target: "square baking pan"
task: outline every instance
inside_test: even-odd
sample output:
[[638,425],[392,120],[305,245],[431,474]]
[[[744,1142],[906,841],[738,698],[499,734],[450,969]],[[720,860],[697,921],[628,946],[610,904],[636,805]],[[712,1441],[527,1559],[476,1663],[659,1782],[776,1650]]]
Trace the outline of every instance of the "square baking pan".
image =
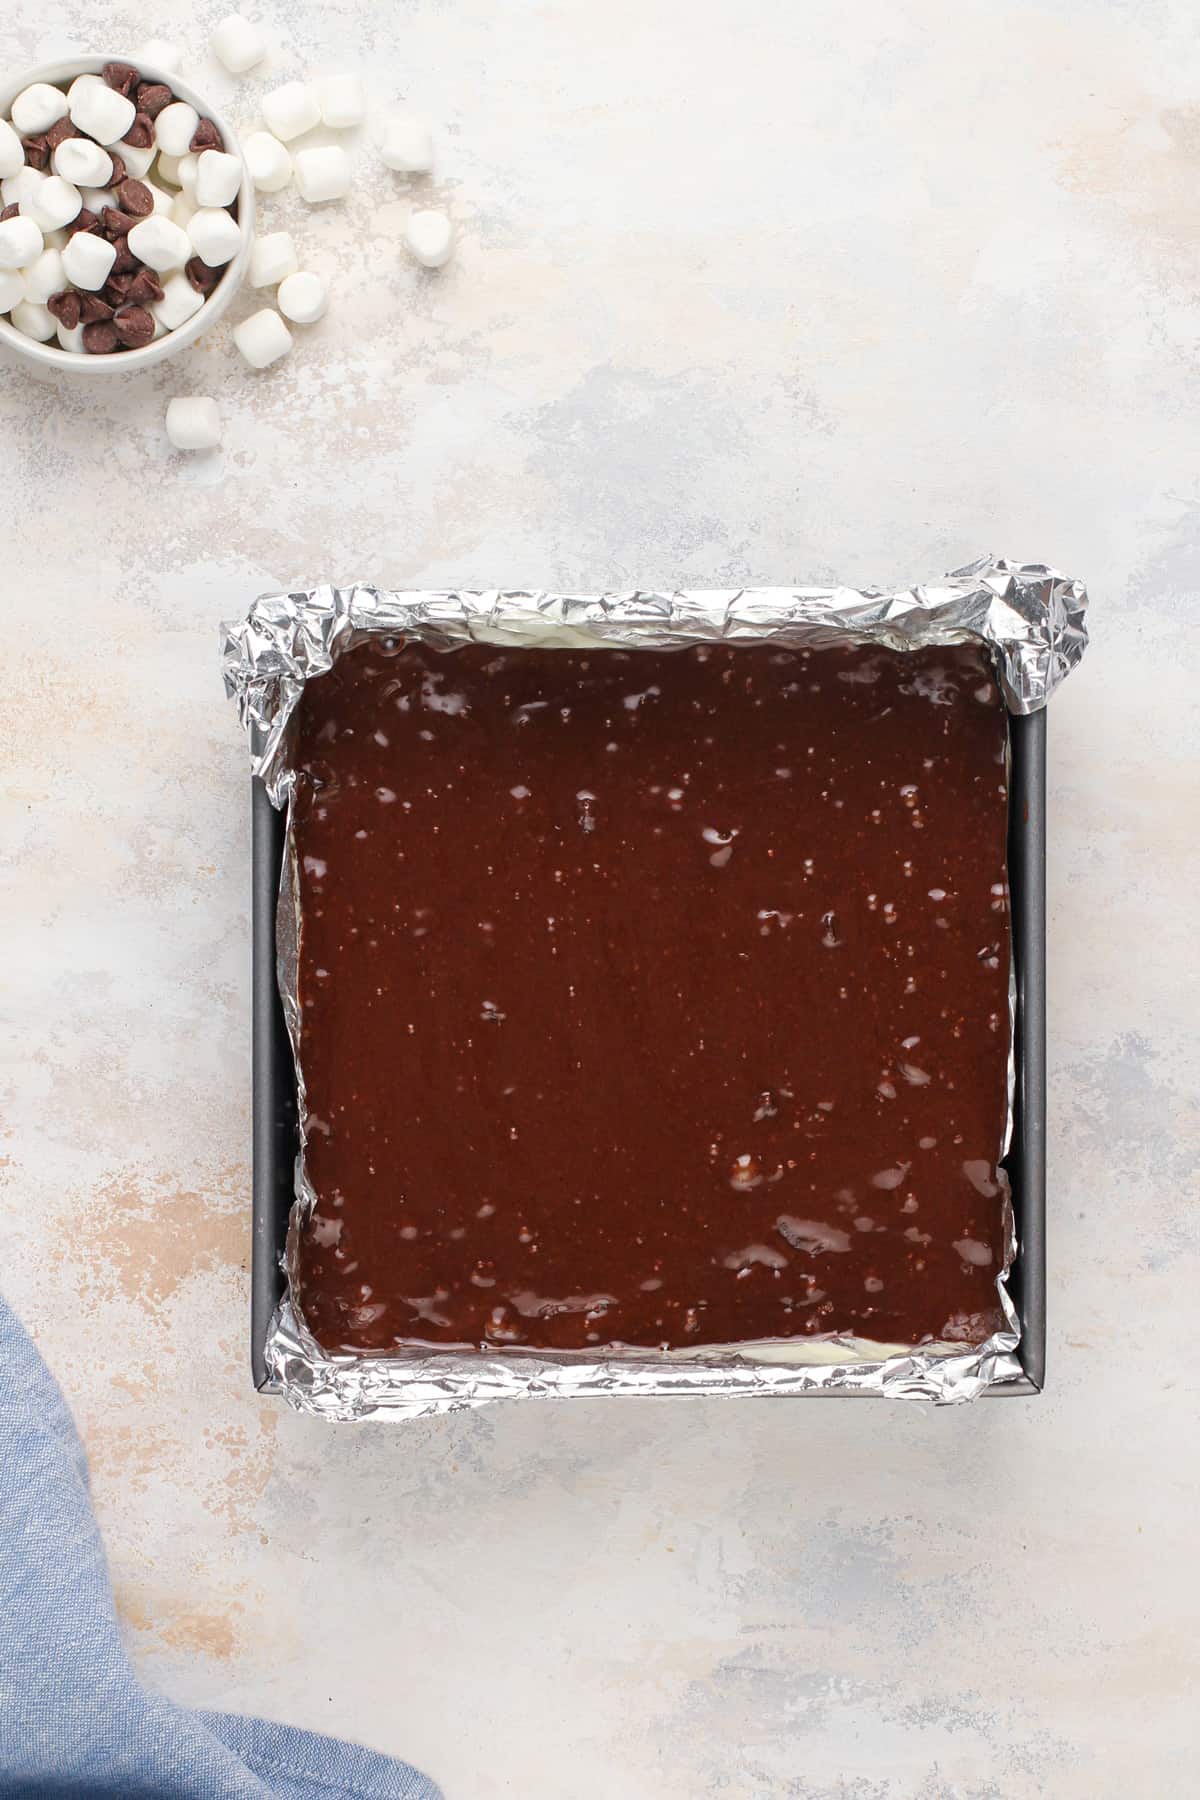
[[[1008,852],[1016,996],[1014,1039],[1015,1088],[1012,1142],[1004,1162],[1011,1184],[1018,1248],[1008,1288],[1021,1326],[1016,1354],[1023,1374],[987,1386],[987,1395],[1037,1394],[1043,1386],[1045,1350],[1045,1210],[1046,1074],[1045,1011],[1046,714],[1044,708],[1028,716],[1010,716],[1011,762]],[[261,781],[252,781],[253,1215],[251,1358],[254,1383],[261,1392],[279,1392],[268,1371],[265,1349],[271,1322],[284,1290],[282,1259],[294,1189],[294,1170],[298,1145],[296,1076],[276,979],[275,923],[285,832],[284,816],[274,808]],[[822,1387],[810,1390],[813,1395],[860,1395],[858,1390]]]

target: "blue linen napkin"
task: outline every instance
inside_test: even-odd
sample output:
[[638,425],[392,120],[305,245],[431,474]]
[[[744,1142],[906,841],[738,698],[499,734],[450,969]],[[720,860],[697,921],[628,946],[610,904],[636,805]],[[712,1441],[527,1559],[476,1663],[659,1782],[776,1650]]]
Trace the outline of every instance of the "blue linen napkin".
[[142,1688],[122,1647],[103,1549],[91,1505],[85,1457],[62,1394],[22,1326],[0,1296],[0,1795],[159,1796],[175,1800],[261,1800],[265,1796],[320,1800],[343,1794],[359,1800],[442,1800],[434,1783],[411,1767],[375,1752],[266,1721],[182,1708]]

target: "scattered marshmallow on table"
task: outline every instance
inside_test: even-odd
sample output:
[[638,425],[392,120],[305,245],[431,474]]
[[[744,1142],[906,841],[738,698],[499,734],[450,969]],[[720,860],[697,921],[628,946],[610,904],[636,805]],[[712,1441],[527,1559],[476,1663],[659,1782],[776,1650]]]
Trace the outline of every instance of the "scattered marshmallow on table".
[[76,218],[82,207],[82,198],[78,188],[58,175],[50,175],[33,192],[28,202],[22,202],[22,211],[26,210],[44,232],[64,226]]
[[56,248],[48,247],[24,269],[24,299],[43,305],[54,295],[67,285],[62,252]]
[[251,286],[260,287],[276,285],[298,270],[299,262],[294,243],[288,231],[279,231],[256,238],[251,249],[248,278]]
[[263,60],[267,50],[267,40],[260,28],[239,14],[233,13],[221,20],[210,36],[210,47],[214,55],[231,74],[242,74]]
[[267,367],[288,353],[292,346],[291,334],[279,313],[269,308],[265,308],[252,315],[235,328],[233,335],[238,350],[249,365],[257,370]]
[[155,213],[143,219],[130,229],[126,240],[131,254],[158,274],[181,268],[191,255],[193,247],[189,234],[164,215]]
[[181,52],[178,46],[168,41],[160,39],[152,39],[145,42],[138,52],[136,60],[139,66],[144,63],[154,70],[173,75],[177,73],[181,59]]
[[163,109],[154,121],[155,139],[159,152],[182,159],[189,153],[191,140],[199,124],[199,114],[188,102],[174,101]]
[[379,148],[381,159],[387,167],[397,172],[417,174],[430,172],[433,166],[433,146],[431,130],[424,120],[414,116],[398,116],[386,120],[382,129]]
[[28,266],[42,253],[44,242],[42,231],[35,220],[22,214],[0,222],[0,269],[22,269]]
[[325,313],[328,303],[328,283],[317,273],[303,271],[289,274],[280,284],[276,295],[280,311],[286,318],[296,323],[309,324],[318,321]]
[[135,103],[97,77],[83,76],[72,83],[67,96],[69,117],[79,131],[103,146],[113,145],[126,136],[136,117]]
[[157,323],[166,331],[178,329],[204,305],[204,295],[196,290],[182,271],[176,270],[166,276],[163,282],[163,299],[151,304],[150,310]]
[[108,152],[92,140],[80,137],[71,137],[58,144],[52,153],[51,164],[54,173],[78,187],[106,188],[112,178],[113,162]]
[[261,110],[268,130],[278,139],[285,143],[313,129],[321,120],[321,108],[316,90],[308,84],[292,81],[270,92],[261,101]]
[[102,288],[112,272],[117,252],[114,244],[95,233],[80,231],[73,235],[61,253],[61,263],[67,280],[77,289],[94,292]]
[[365,116],[365,97],[362,83],[357,76],[343,74],[326,77],[317,84],[323,124],[332,129],[346,129],[360,124]]
[[296,183],[302,197],[311,204],[342,198],[349,191],[351,180],[351,165],[346,153],[339,145],[299,150],[294,157]]
[[10,110],[13,129],[21,136],[35,136],[47,131],[68,113],[68,97],[58,88],[43,82],[37,82],[23,90],[13,100]]
[[12,308],[10,315],[12,324],[25,335],[39,342],[45,342],[55,335],[57,327],[56,322],[45,305],[28,300],[22,300]]
[[[223,267],[235,256],[241,244],[243,234],[240,226],[230,213],[220,208],[200,208],[191,216],[186,229],[186,234],[196,254],[211,268]],[[133,249],[131,232],[130,241]]]
[[198,451],[217,447],[221,440],[221,424],[216,401],[208,396],[174,397],[167,405],[165,424],[168,438],[174,448],[181,451]]
[[454,238],[452,223],[444,212],[433,210],[422,210],[411,213],[404,229],[407,246],[417,261],[427,268],[439,268],[447,263],[452,253]]
[[0,177],[8,177],[17,173],[24,165],[24,150],[18,134],[7,120],[0,120]]
[[230,206],[236,199],[240,189],[242,174],[242,163],[240,157],[217,150],[205,150],[198,155],[194,193],[196,203],[199,208]]
[[276,192],[287,186],[292,177],[293,163],[291,154],[280,140],[266,130],[251,133],[242,146],[245,163],[256,189],[262,192]]

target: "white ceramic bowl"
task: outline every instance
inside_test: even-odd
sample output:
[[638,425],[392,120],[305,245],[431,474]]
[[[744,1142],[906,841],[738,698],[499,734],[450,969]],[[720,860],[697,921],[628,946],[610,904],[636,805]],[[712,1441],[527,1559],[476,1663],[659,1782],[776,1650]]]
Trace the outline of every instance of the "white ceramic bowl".
[[[55,342],[40,343],[15,328],[6,317],[0,317],[0,347],[27,363],[57,373],[107,377],[134,373],[165,360],[193,343],[223,315],[242,281],[253,242],[255,215],[255,194],[252,180],[245,171],[238,197],[238,220],[243,232],[241,245],[202,307],[180,327],[142,347],[99,356],[65,350]],[[38,67],[8,81],[0,81],[0,116],[8,117],[15,96],[35,81],[64,87],[83,73],[101,73],[106,62],[130,62],[148,80],[160,81],[171,88],[176,97],[194,106],[201,117],[211,118],[221,132],[227,151],[240,155],[240,147],[228,119],[185,81],[132,57],[117,53],[100,57],[78,57]]]

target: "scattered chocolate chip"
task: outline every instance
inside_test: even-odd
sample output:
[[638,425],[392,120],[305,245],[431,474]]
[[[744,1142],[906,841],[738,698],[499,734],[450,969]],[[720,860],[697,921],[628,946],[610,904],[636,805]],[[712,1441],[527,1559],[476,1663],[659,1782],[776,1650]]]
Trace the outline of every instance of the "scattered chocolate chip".
[[195,153],[210,149],[223,150],[224,146],[223,138],[214,121],[208,118],[201,118],[190,141],[190,150]]
[[[135,102],[139,114],[146,114],[153,120],[173,99],[172,91],[165,84],[143,82],[137,88]],[[127,137],[127,141],[134,141]]]
[[82,208],[74,220],[70,221],[66,228],[69,238],[82,231],[100,235],[100,220],[95,213],[86,208]]
[[21,140],[27,166],[40,170],[45,170],[50,160],[50,149],[45,135],[24,138]]
[[136,277],[130,273],[111,274],[101,291],[103,297],[114,309],[130,304],[129,290]]
[[107,152],[112,162],[112,169],[107,186],[111,188],[118,188],[127,179],[127,168],[123,157],[114,149],[110,147]]
[[162,300],[164,296],[163,287],[155,272],[145,266],[128,278],[130,283],[126,297],[128,303],[144,306]]
[[130,147],[144,149],[150,148],[154,142],[154,127],[151,115],[144,111],[139,110],[123,141]]
[[116,252],[116,256],[111,273],[117,275],[132,272],[136,273],[141,266],[139,259],[130,251],[126,235],[110,239]]
[[68,116],[59,120],[46,132],[45,137],[48,147],[51,152],[67,139],[81,135],[78,129]]
[[107,319],[86,324],[83,329],[82,341],[85,351],[94,354],[107,354],[116,350],[120,341],[115,326]]
[[125,179],[118,185],[117,194],[125,214],[138,218],[146,217],[154,212],[154,201],[150,187],[141,179]]
[[131,65],[115,62],[111,62],[103,66],[103,78],[110,87],[128,97],[140,79],[138,70]]
[[18,204],[13,203],[3,207],[0,211],[0,222],[4,222],[12,218],[19,216],[20,209]]
[[150,312],[142,306],[132,305],[117,312],[113,322],[120,342],[127,348],[139,348],[153,340],[155,331],[154,320]]
[[140,221],[136,215],[128,215],[116,208],[105,207],[101,215],[103,233],[112,240],[127,236],[129,231]]
[[85,292],[79,295],[81,319],[85,324],[110,320],[114,310],[98,293]]
[[212,291],[223,273],[222,269],[210,267],[198,256],[194,256],[185,264],[185,275],[195,290],[206,295]]
[[67,289],[50,296],[46,303],[51,314],[60,321],[67,330],[73,330],[79,325],[81,314],[80,295],[74,289]]

